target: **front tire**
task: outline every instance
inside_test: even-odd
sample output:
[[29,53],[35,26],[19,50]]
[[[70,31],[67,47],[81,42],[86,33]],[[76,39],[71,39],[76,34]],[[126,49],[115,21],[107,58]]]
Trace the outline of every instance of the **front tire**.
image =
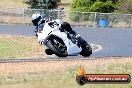
[[61,39],[57,37],[53,37],[55,38],[50,38],[47,43],[47,45],[52,52],[59,57],[67,57],[67,49],[62,39]]

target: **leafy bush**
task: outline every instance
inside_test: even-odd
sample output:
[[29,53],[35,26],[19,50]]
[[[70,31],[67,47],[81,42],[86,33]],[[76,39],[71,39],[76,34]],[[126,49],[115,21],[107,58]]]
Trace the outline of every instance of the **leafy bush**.
[[109,13],[114,11],[115,10],[115,6],[113,5],[111,1],[106,2],[105,3],[103,2],[96,2],[91,6],[89,11],[92,12],[90,11],[94,12],[98,12]]
[[71,9],[72,11],[85,12],[89,12],[89,7],[79,7]]
[[96,0],[98,1],[94,0],[73,0],[71,7],[72,12],[74,9],[74,11],[78,11],[89,12],[87,11],[94,12],[106,12],[104,13],[109,12],[113,12],[115,9],[115,5],[113,3],[114,0],[106,1],[108,0]]
[[[71,7],[71,11],[87,12],[101,12],[105,13],[109,12],[107,13],[113,12],[115,11],[113,10],[117,9],[114,7],[116,7],[114,3],[115,0],[108,0],[110,1],[106,0],[73,0]],[[86,20],[84,21],[91,19],[93,19],[93,16],[89,17],[91,15],[87,15],[86,17],[86,15],[82,17],[81,15],[76,16],[72,15],[72,17],[70,14],[70,18],[71,17],[73,18],[70,20],[77,19],[75,18],[79,17],[79,19]]]
[[71,6],[71,8],[80,8],[87,7],[87,8],[91,6],[95,0],[73,0]]
[[77,13],[70,13],[70,19],[75,22],[79,22],[80,20],[81,15]]
[[132,13],[132,0],[73,0],[71,6],[71,10],[74,11],[78,11],[89,12],[87,11],[92,12],[98,12],[109,13],[113,12],[128,13]]
[[[89,16],[89,20],[92,21],[96,20],[95,19],[95,14],[90,14]],[[96,18],[97,20],[97,17]]]

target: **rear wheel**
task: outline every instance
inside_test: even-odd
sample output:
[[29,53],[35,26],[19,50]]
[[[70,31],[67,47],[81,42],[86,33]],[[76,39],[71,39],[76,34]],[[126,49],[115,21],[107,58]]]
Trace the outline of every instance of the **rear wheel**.
[[47,41],[47,45],[52,52],[59,57],[67,57],[67,48],[64,43],[63,40],[57,37],[53,37],[55,38],[50,38],[48,42]]

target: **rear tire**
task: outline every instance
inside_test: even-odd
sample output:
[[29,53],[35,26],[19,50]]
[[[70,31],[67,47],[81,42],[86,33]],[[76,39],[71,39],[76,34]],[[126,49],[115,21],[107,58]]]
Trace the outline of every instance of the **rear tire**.
[[[59,57],[67,57],[67,49],[62,39],[61,39],[57,37],[53,37],[55,38],[50,38],[48,42],[47,43],[48,48],[56,55]],[[58,43],[55,43],[56,40]],[[58,44],[60,45],[57,45]]]

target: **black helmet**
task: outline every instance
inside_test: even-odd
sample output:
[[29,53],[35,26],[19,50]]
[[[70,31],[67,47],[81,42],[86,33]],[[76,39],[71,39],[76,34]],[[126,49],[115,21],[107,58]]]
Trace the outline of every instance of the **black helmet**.
[[34,26],[38,26],[39,24],[38,25],[39,21],[43,18],[42,17],[40,14],[36,13],[32,15],[32,22]]
[[66,31],[70,30],[68,31],[72,30],[72,29],[69,23],[67,22],[63,22],[60,27],[60,28],[61,31],[68,30]]

